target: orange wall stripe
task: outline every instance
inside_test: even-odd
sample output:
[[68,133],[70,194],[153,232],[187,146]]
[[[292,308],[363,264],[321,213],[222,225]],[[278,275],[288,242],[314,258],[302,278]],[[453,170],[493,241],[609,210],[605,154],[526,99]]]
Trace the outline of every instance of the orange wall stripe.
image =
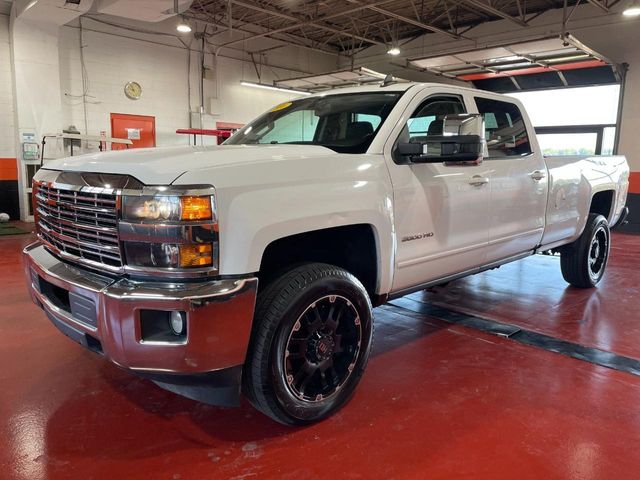
[[631,171],[629,180],[630,182],[629,189],[629,193],[640,194],[640,172],[632,172]]
[[18,179],[17,158],[0,158],[0,180],[10,180],[17,181]]

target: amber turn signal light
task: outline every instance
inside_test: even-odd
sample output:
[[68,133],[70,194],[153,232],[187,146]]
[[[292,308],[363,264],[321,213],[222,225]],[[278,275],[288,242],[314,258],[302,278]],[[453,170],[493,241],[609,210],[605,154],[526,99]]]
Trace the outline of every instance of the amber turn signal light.
[[213,262],[213,249],[211,244],[184,244],[179,246],[180,252],[180,267],[184,268],[187,267],[203,267],[212,266]]
[[181,220],[211,220],[213,216],[212,212],[211,197],[207,196],[200,197],[190,196],[186,196],[184,197],[180,197],[181,207]]

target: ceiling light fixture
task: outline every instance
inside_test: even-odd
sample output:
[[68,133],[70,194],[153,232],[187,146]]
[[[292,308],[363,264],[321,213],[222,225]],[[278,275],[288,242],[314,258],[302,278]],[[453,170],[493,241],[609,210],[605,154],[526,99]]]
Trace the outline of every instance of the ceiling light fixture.
[[629,5],[624,11],[623,9],[623,15],[629,17],[633,17],[640,16],[640,3],[639,1],[635,1]]
[[192,30],[191,26],[183,19],[181,19],[181,20],[176,27],[176,30],[181,33],[190,33]]
[[312,94],[309,92],[303,91],[284,88],[258,83],[242,81],[240,84],[247,87],[258,88],[277,91],[286,92],[291,94],[308,95]]
[[400,54],[401,52],[399,48],[397,47],[392,47],[386,52],[390,55],[396,56]]

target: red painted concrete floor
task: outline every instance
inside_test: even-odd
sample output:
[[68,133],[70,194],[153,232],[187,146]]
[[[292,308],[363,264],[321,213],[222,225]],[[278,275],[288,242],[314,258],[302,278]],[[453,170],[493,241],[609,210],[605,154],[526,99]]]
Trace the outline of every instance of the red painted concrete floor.
[[619,233],[614,235],[611,257],[605,277],[596,289],[586,291],[568,286],[562,277],[559,257],[538,255],[506,265],[491,272],[466,278],[442,288],[417,293],[407,297],[416,301],[431,303],[505,323],[509,323],[565,340],[635,358],[640,360],[640,270],[640,236]]
[[[60,335],[26,296],[18,253],[29,237],[0,237],[0,383],[0,479],[297,479],[636,479],[640,470],[640,377],[611,370],[388,306],[377,309],[375,353],[355,397],[339,414],[320,424],[297,430],[277,425],[245,405],[225,411],[177,397],[124,372]],[[557,259],[538,257],[452,284],[449,291],[413,296],[418,301],[435,301],[565,338],[640,357],[640,332],[637,326],[640,238],[616,235],[612,261],[604,284],[597,290],[579,291],[566,287],[557,270]]]

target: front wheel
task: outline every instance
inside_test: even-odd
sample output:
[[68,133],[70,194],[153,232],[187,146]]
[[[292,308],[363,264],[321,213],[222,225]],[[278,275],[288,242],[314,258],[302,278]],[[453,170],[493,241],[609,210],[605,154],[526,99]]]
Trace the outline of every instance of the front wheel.
[[315,422],[328,416],[344,405],[353,392],[365,368],[370,351],[373,330],[372,309],[367,292],[362,285],[353,275],[338,267],[318,263],[303,265],[293,269],[278,278],[259,295],[257,304],[251,343],[243,377],[243,391],[257,409],[278,422],[291,425],[300,425]]
[[573,286],[580,288],[590,288],[595,286],[603,277],[609,256],[610,248],[610,233],[607,220],[604,216],[591,213],[588,218],[586,226],[581,236],[573,243],[564,247],[561,253],[561,268],[564,279]]

